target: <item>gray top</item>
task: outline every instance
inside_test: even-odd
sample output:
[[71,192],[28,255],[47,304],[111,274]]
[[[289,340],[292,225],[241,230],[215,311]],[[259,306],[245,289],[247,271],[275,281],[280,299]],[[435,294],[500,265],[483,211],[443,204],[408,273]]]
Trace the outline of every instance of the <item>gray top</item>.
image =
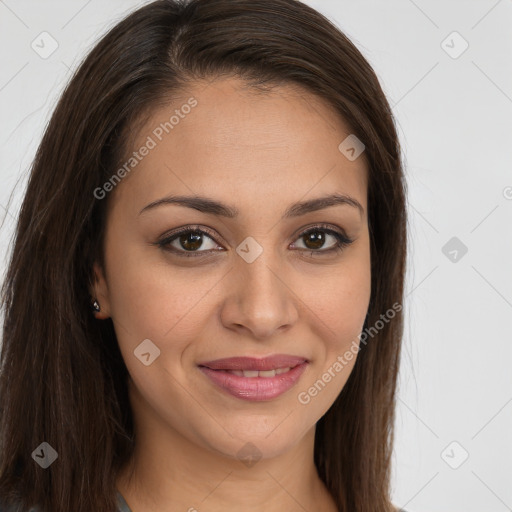
[[118,508],[118,512],[132,512],[121,493],[117,490]]

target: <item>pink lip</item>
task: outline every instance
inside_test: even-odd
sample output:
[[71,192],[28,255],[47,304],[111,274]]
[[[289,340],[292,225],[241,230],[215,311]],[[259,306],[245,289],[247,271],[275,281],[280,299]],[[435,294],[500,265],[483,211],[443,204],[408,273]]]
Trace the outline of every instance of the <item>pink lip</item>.
[[308,362],[307,358],[303,357],[283,354],[278,354],[276,355],[268,356],[263,358],[243,357],[236,357],[220,359],[199,363],[198,366],[205,367],[215,370],[255,370],[262,371],[289,367],[291,368],[304,362]]
[[[294,386],[300,378],[309,363],[302,358],[302,362],[291,368],[288,372],[270,377],[245,377],[236,375],[224,370],[217,370],[204,366],[200,366],[200,370],[207,376],[217,385],[231,395],[249,401],[263,401],[275,398],[284,393]],[[233,369],[248,369],[247,367]],[[287,366],[278,366],[282,368]]]

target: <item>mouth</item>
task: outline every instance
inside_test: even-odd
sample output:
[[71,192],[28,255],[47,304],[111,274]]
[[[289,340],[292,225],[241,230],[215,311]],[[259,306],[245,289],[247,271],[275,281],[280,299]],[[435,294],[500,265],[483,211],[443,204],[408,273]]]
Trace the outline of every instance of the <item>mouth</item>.
[[[250,378],[263,377],[265,378],[274,377],[288,372],[293,368],[289,367],[282,368],[267,370],[257,371],[259,370],[214,370],[212,371],[224,372],[228,373],[242,377]],[[292,367],[295,368],[296,366]]]
[[304,357],[285,354],[271,355],[261,358],[243,356],[226,358],[210,361],[198,363],[198,366],[206,367],[215,370],[238,371],[274,371],[292,368],[304,362],[308,362],[308,359]]
[[209,379],[213,383],[223,391],[240,399],[251,401],[266,401],[271,400],[281,395],[293,387],[298,381],[309,364],[309,360],[303,357],[283,355],[266,357],[262,359],[241,357],[222,359],[198,364],[199,368]]

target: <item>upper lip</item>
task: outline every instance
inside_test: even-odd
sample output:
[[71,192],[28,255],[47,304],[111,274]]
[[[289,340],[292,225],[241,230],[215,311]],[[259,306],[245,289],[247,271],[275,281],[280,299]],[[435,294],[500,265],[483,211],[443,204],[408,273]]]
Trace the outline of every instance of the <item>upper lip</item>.
[[197,365],[204,366],[214,370],[256,370],[260,371],[271,370],[281,368],[294,367],[305,362],[308,362],[307,358],[284,354],[278,354],[262,358],[246,357],[243,356],[219,359],[211,361],[202,362]]

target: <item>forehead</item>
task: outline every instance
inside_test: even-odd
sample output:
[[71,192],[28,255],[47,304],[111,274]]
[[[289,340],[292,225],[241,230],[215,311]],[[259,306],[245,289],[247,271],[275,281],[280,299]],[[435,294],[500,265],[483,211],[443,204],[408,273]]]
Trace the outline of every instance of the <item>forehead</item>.
[[282,203],[288,195],[291,202],[307,195],[337,192],[358,196],[366,211],[367,170],[364,155],[354,161],[348,160],[337,147],[351,132],[341,117],[327,102],[296,85],[281,85],[268,92],[255,91],[238,78],[225,78],[209,82],[202,81],[191,84],[167,104],[154,109],[137,133],[130,149],[136,152],[144,146],[151,147],[128,174],[115,192],[133,204],[149,203],[166,193],[182,193],[215,196],[232,204],[243,199],[245,205],[264,200]]

